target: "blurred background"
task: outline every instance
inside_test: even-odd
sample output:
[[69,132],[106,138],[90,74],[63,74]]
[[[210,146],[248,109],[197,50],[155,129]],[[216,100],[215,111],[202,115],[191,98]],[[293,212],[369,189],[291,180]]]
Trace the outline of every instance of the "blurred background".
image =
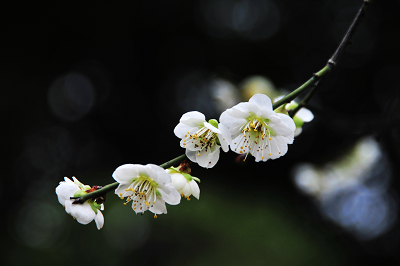
[[94,223],[84,226],[73,220],[59,204],[54,189],[63,178],[75,176],[84,184],[103,185],[114,182],[111,176],[116,167],[124,163],[161,164],[184,153],[173,130],[184,112],[195,110],[205,113],[207,119],[218,118],[221,112],[257,92],[278,95],[298,87],[324,66],[333,53],[362,2],[361,0],[304,1],[284,0],[172,0],[168,1],[91,1],[78,3],[59,1],[48,4],[33,2],[16,3],[2,9],[1,89],[2,153],[0,179],[1,265],[115,265],[119,263],[131,263],[135,265],[331,265],[399,265],[400,126],[399,95],[400,0],[374,1],[354,38],[338,65],[323,83],[308,107],[316,115],[312,122],[304,124],[303,131],[289,147],[289,152],[278,160],[256,163],[249,157],[244,163],[232,152],[222,154],[216,166],[208,170],[193,164],[192,174],[201,179],[201,199],[183,200],[179,206],[167,206],[168,214],[154,219],[152,214],[137,215],[117,197],[109,193],[104,207],[105,225],[99,232]]

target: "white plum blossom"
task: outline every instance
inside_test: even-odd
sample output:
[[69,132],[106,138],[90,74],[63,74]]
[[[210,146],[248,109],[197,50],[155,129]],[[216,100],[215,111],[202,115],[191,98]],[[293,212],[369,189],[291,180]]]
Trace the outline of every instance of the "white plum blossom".
[[199,199],[200,195],[200,190],[198,185],[195,180],[199,181],[200,180],[195,177],[191,176],[190,174],[179,171],[177,168],[171,167],[171,168],[164,170],[171,176],[172,182],[172,186],[174,186],[181,195],[183,197],[190,201],[190,197],[192,194],[195,198]]
[[[293,118],[294,121],[296,126],[295,134],[294,135],[295,137],[301,134],[302,130],[302,125],[303,127],[304,122],[309,122],[313,120],[314,116],[312,112],[308,109],[303,107],[297,112]],[[294,100],[284,105],[284,109],[279,107],[278,111],[283,113],[288,114],[288,111],[295,109],[298,105],[298,102],[297,104]],[[275,102],[283,98],[285,96],[280,96],[273,100]]]
[[214,119],[209,120],[209,122],[206,122],[205,117],[201,112],[194,111],[183,114],[178,125],[175,127],[174,132],[177,137],[181,138],[180,146],[186,149],[186,155],[191,161],[196,163],[205,168],[212,168],[217,162],[219,158],[220,146],[226,153],[229,149],[229,144],[231,141],[231,135],[226,126],[220,124]]
[[104,210],[104,204],[98,204],[92,199],[88,200],[81,204],[73,204],[74,200],[69,199],[72,197],[78,197],[88,193],[86,191],[91,190],[91,187],[83,184],[74,177],[72,182],[68,177],[64,177],[65,181],[61,181],[55,190],[59,201],[65,208],[66,212],[76,219],[80,223],[85,225],[89,223],[94,220],[99,231],[104,225],[104,216],[100,210]]
[[113,178],[120,184],[114,192],[123,199],[123,198],[127,197],[127,202],[125,203],[132,201],[132,209],[137,213],[143,213],[148,210],[154,213],[156,218],[158,214],[167,214],[166,203],[173,205],[179,204],[181,198],[179,192],[171,185],[171,177],[166,173],[164,169],[159,166],[151,164],[144,165],[136,164],[125,164],[118,167],[113,174]]
[[232,141],[230,145],[231,150],[239,154],[250,154],[254,156],[256,162],[263,161],[270,159],[275,159],[285,155],[288,149],[288,144],[292,144],[296,127],[292,118],[285,114],[273,112],[272,103],[269,97],[263,94],[256,94],[250,98],[249,102],[243,102],[238,104],[222,113],[220,117],[220,123],[228,127],[232,135]]

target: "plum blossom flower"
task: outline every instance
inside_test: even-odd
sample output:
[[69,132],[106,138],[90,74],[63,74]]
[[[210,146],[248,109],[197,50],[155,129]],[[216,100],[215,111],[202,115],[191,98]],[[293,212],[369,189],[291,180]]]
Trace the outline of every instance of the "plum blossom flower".
[[270,159],[275,159],[285,155],[288,149],[287,144],[292,144],[296,127],[292,118],[285,114],[273,112],[272,103],[269,97],[263,94],[256,94],[250,98],[249,102],[243,102],[238,104],[222,113],[220,117],[221,124],[226,126],[230,131],[233,139],[230,145],[231,150],[239,154],[250,154],[254,156],[256,162],[263,161]]
[[165,170],[171,177],[172,181],[172,185],[177,189],[180,194],[188,200],[190,200],[190,196],[192,195],[198,199],[199,199],[200,195],[200,190],[198,185],[195,181],[200,182],[200,181],[197,177],[191,176],[191,172],[190,161],[184,160],[179,167],[171,167]]
[[175,127],[174,132],[177,137],[181,138],[180,146],[186,149],[186,155],[191,161],[196,163],[205,168],[212,168],[217,162],[219,158],[220,146],[226,153],[229,149],[229,144],[231,140],[231,136],[229,131],[224,125],[220,124],[214,119],[209,120],[209,122],[206,122],[205,117],[201,112],[194,111],[183,114],[178,125]]
[[[302,130],[302,125],[303,127],[304,122],[309,122],[313,120],[314,116],[312,112],[310,110],[303,107],[297,112],[293,118],[294,121],[296,126],[295,134],[294,135],[295,137],[301,134]],[[286,114],[291,110],[295,109],[298,105],[298,102],[297,104],[294,100],[289,103],[284,105],[276,110],[276,112],[280,112]],[[276,98],[274,100],[274,103],[284,97],[280,96]]]
[[114,192],[123,199],[127,196],[127,200],[125,204],[132,201],[132,209],[137,213],[143,213],[148,210],[154,213],[156,218],[158,214],[167,213],[165,202],[166,203],[173,205],[179,204],[181,198],[178,191],[171,185],[171,177],[159,166],[151,164],[144,165],[134,164],[125,164],[118,167],[113,174],[113,178],[120,184]]
[[98,204],[95,200],[91,199],[81,204],[73,204],[74,200],[69,199],[72,197],[78,197],[88,193],[87,191],[92,189],[91,187],[83,184],[74,177],[72,182],[68,177],[64,177],[65,181],[61,181],[57,187],[55,191],[57,195],[59,201],[65,208],[66,212],[72,216],[80,223],[85,225],[89,223],[94,220],[99,231],[104,225],[104,216],[100,210],[104,210],[104,204]]

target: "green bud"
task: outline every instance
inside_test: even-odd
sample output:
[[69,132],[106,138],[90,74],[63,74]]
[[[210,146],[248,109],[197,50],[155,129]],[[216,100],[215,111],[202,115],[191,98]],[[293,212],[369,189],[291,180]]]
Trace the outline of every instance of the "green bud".
[[293,119],[297,128],[301,128],[302,127],[304,123],[303,120],[302,120],[296,116],[293,118]]
[[287,104],[285,108],[288,110],[292,110],[296,108],[298,105],[297,103],[289,103],[291,104]]
[[215,119],[210,119],[209,122],[211,125],[217,128],[218,128],[218,121]]

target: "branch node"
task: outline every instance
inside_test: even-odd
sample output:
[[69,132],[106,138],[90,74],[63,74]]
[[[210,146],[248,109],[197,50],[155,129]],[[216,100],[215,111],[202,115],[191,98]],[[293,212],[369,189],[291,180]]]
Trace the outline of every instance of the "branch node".
[[336,64],[336,62],[334,60],[330,59],[328,61],[328,65],[333,66],[337,65]]

